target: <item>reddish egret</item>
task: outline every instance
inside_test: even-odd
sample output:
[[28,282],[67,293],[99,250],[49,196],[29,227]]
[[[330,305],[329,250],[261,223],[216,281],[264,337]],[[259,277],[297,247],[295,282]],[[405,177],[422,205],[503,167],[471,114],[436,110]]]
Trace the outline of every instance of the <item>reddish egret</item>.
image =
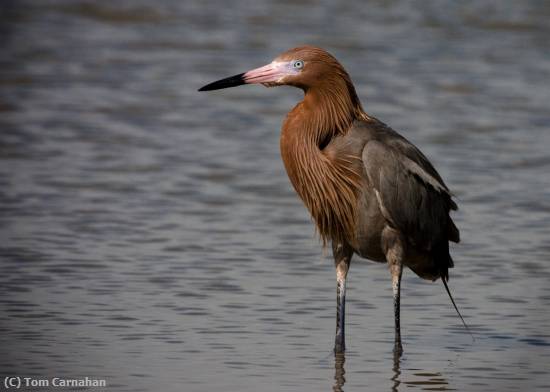
[[459,231],[448,214],[457,207],[448,188],[427,158],[411,143],[398,133],[364,111],[348,74],[339,62],[323,49],[310,46],[303,46],[286,51],[265,66],[211,83],[203,87],[199,91],[215,90],[246,84],[260,83],[268,87],[287,85],[298,87],[305,92],[304,99],[293,108],[284,121],[280,141],[282,159],[292,184],[312,216],[324,244],[331,241],[336,271],[337,289],[337,306],[335,352],[343,352],[345,348],[344,326],[345,312],[346,279],[353,253],[374,261],[387,263],[391,273],[393,290],[396,351],[401,352],[400,319],[400,286],[403,264],[422,278],[434,281],[441,278],[455,308],[458,312],[447,285],[448,271],[453,265],[449,250],[449,241],[459,242]]

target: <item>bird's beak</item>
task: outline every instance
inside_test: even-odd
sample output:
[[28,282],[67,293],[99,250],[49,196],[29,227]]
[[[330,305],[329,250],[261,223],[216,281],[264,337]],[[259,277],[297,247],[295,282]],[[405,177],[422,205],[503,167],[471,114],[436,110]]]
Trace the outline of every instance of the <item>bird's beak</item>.
[[275,62],[274,62],[258,68],[233,76],[216,81],[202,87],[197,91],[207,91],[227,88],[247,84],[251,84],[260,83],[264,84],[279,83],[284,76],[288,75],[288,63],[284,62]]

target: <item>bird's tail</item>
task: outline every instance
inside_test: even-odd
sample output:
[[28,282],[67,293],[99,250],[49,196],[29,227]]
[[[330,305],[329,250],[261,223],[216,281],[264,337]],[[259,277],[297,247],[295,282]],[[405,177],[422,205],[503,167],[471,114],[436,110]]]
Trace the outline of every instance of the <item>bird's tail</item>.
[[475,341],[475,339],[467,324],[466,323],[458,309],[458,308],[452,296],[447,283],[448,277],[446,278],[442,276],[441,279],[444,285],[446,291],[453,305],[465,328],[468,332],[474,341]]

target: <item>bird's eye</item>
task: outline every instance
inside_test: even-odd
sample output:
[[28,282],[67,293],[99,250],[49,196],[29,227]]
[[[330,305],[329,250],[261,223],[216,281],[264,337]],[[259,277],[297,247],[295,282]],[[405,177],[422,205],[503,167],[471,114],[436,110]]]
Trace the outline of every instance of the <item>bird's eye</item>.
[[292,67],[296,69],[302,69],[304,65],[304,64],[302,60],[294,60],[292,64]]

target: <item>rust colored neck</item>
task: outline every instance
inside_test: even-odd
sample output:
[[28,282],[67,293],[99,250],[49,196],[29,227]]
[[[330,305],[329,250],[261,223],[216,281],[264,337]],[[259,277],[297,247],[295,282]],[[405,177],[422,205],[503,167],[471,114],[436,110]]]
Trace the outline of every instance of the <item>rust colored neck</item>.
[[355,210],[359,185],[359,175],[353,169],[353,160],[359,158],[344,153],[328,154],[325,149],[335,137],[346,135],[355,120],[369,118],[364,112],[349,77],[345,75],[337,75],[333,80],[328,80],[317,86],[304,89],[306,97],[288,115],[283,125],[280,143],[282,157],[289,177],[295,189],[310,212],[316,224],[318,232],[325,245],[329,241],[352,241],[355,229]]

